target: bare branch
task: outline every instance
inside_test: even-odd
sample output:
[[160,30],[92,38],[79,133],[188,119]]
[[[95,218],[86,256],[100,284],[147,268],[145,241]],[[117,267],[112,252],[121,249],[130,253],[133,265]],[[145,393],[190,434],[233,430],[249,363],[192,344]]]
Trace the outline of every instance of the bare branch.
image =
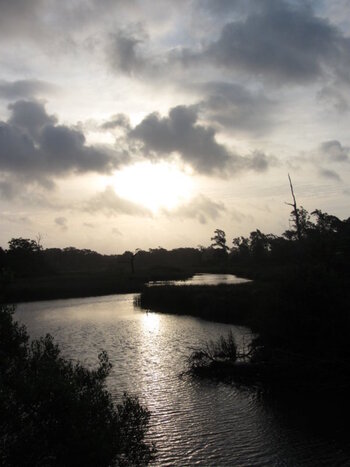
[[297,233],[297,237],[300,242],[301,238],[301,230],[300,226],[299,209],[298,211],[296,200],[292,183],[290,176],[288,172],[288,176],[290,187],[293,200],[293,203],[285,203],[288,205],[292,206],[293,208],[294,215]]

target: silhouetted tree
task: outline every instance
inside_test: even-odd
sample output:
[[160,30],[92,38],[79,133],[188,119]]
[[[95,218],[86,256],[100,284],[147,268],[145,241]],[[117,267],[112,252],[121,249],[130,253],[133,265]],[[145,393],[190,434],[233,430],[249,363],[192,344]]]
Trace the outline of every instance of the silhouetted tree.
[[29,275],[38,274],[46,272],[46,264],[42,253],[43,251],[42,245],[35,240],[20,237],[18,238],[12,238],[8,243],[9,247],[6,253],[8,262],[8,267],[14,271],[18,275]]
[[268,236],[264,234],[258,229],[257,230],[250,233],[250,249],[252,257],[257,261],[260,261],[266,257],[268,252],[270,243],[269,242]]
[[314,228],[323,233],[338,233],[341,227],[342,222],[335,216],[324,213],[321,210],[317,209],[310,214],[316,217],[316,225],[314,225]]
[[129,251],[125,251],[122,257],[124,257],[125,261],[129,263],[130,265],[131,274],[133,275],[135,272],[135,258],[141,250],[140,249],[136,249],[135,252]]
[[214,236],[210,238],[212,242],[211,247],[218,248],[226,252],[230,249],[229,248],[226,244],[226,235],[224,231],[219,229],[216,229],[214,232]]
[[313,229],[315,227],[311,221],[311,217],[308,211],[302,206],[300,208],[292,209],[290,219],[291,220],[292,228],[284,232],[283,234],[287,239],[292,240],[296,239],[300,240],[304,238],[308,235],[309,230]]
[[285,203],[293,207],[292,216],[295,223],[296,229],[296,233],[298,240],[301,240],[302,235],[300,221],[299,215],[299,211],[297,205],[293,187],[291,179],[289,173],[288,176],[292,196],[293,202],[294,203]]
[[248,258],[250,254],[250,250],[249,239],[242,236],[233,239],[233,249],[232,253],[237,256],[241,259],[246,259]]
[[42,247],[40,243],[39,243],[35,240],[29,239],[25,239],[21,237],[17,238],[12,238],[8,243],[9,246],[8,251],[12,253],[15,252],[23,252],[36,253],[42,250]]

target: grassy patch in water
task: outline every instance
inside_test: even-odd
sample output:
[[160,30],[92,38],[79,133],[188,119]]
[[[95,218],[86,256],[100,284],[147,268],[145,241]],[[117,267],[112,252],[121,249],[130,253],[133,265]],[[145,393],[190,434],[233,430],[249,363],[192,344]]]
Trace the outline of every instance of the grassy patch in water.
[[172,285],[149,287],[143,287],[138,303],[143,309],[150,309],[161,312],[179,314],[187,314],[209,320],[227,323],[238,324],[246,324],[251,323],[256,305],[260,300],[263,286],[252,283],[245,283],[241,284],[209,286],[199,285],[201,286],[176,286]]

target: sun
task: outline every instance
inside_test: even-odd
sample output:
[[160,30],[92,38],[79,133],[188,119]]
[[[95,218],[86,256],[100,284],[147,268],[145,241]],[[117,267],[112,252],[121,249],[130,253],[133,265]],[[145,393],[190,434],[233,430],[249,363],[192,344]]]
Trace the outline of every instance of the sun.
[[162,209],[171,210],[183,203],[190,198],[193,192],[193,182],[190,174],[180,170],[174,163],[159,162],[161,163],[140,162],[116,172],[114,176],[113,186],[115,191],[119,196],[141,205],[149,209],[155,213]]

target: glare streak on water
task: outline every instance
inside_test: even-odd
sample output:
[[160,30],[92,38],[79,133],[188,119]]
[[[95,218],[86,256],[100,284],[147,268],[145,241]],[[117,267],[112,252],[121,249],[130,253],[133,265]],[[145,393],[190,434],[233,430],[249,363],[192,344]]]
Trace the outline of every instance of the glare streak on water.
[[185,358],[191,348],[206,340],[215,338],[231,329],[239,342],[249,333],[247,329],[199,320],[191,317],[151,313],[146,313],[134,307],[134,294],[92,298],[60,300],[22,304],[18,305],[15,318],[27,325],[31,337],[37,337],[50,332],[62,348],[64,355],[92,367],[97,364],[97,354],[105,348],[114,367],[108,379],[108,387],[117,403],[124,391],[136,394],[152,413],[148,439],[156,442],[158,453],[156,465],[169,466],[278,466],[347,465],[349,452],[342,452],[339,445],[292,429],[282,424],[261,402],[254,392],[215,382],[194,380],[187,376],[180,376],[185,367]]
[[235,284],[250,282],[250,280],[238,277],[232,274],[214,274],[200,273],[195,275],[188,279],[182,280],[155,281],[148,282],[148,285],[153,286],[171,285],[180,286],[186,285],[190,286],[197,285],[204,285],[215,286],[220,284],[224,284],[228,285]]

